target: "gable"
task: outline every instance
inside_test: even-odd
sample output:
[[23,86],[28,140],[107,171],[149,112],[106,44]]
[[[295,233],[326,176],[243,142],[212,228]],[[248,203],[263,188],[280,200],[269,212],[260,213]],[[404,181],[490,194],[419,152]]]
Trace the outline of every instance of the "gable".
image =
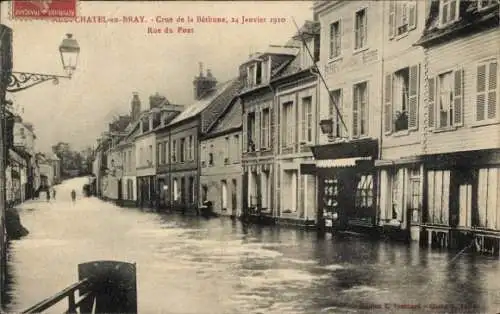
[[233,103],[229,110],[225,113],[219,118],[214,126],[207,134],[214,134],[225,131],[231,129],[238,128],[242,126],[242,105],[239,99],[234,103]]

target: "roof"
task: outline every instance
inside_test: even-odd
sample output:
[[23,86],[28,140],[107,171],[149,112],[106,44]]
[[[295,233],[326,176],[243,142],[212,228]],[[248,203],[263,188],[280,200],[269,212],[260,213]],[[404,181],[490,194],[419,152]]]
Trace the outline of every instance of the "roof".
[[172,125],[182,121],[193,117],[199,114],[213,102],[220,95],[225,91],[227,87],[231,86],[234,82],[234,79],[216,85],[215,89],[207,94],[201,99],[189,106],[167,125]]
[[209,131],[217,121],[219,121],[230,108],[236,100],[239,93],[244,83],[244,77],[240,77],[238,78],[234,78],[229,85],[225,88],[223,92],[216,97],[202,114],[201,132],[204,133]]
[[422,36],[415,44],[416,45],[429,46],[437,42],[451,38],[470,35],[471,32],[477,31],[484,27],[498,27],[499,23],[499,9],[500,5],[499,3],[495,3],[490,6],[483,9],[479,10],[477,1],[460,1],[459,15],[460,19],[455,22],[440,28],[439,21],[439,1],[432,1],[426,20],[426,24]]

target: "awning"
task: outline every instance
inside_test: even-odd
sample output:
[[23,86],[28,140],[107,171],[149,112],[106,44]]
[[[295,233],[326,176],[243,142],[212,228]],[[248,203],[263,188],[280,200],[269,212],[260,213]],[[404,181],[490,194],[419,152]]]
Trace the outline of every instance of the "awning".
[[371,157],[356,157],[352,158],[347,158],[333,159],[317,160],[316,163],[316,167],[319,168],[338,168],[351,167],[355,167],[357,162],[363,160],[371,160]]

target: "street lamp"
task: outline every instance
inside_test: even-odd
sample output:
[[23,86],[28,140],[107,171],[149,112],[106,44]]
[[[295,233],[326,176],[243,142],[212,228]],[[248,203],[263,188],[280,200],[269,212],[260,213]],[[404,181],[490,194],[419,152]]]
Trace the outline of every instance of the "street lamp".
[[59,47],[59,50],[61,55],[61,59],[64,69],[70,78],[72,74],[76,69],[80,48],[77,41],[72,37],[72,34],[66,34],[67,37],[64,39]]
[[66,38],[63,39],[59,47],[59,51],[61,56],[61,60],[63,68],[67,75],[65,76],[49,74],[22,72],[11,72],[7,80],[7,84],[6,91],[12,93],[20,91],[47,81],[51,81],[55,84],[58,84],[60,78],[64,78],[71,79],[73,73],[76,69],[80,48],[77,41],[73,38],[72,34],[66,34]]

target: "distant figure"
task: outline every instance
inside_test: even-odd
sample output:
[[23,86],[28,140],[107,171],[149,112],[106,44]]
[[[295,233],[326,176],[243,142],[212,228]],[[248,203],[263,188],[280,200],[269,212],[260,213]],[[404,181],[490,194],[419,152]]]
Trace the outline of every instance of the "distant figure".
[[52,191],[52,197],[55,201],[56,197],[56,191],[54,188]]
[[75,202],[76,198],[76,194],[75,190],[72,190],[71,193],[71,197],[73,202]]
[[48,203],[50,200],[50,192],[48,189],[46,192],[46,199]]

